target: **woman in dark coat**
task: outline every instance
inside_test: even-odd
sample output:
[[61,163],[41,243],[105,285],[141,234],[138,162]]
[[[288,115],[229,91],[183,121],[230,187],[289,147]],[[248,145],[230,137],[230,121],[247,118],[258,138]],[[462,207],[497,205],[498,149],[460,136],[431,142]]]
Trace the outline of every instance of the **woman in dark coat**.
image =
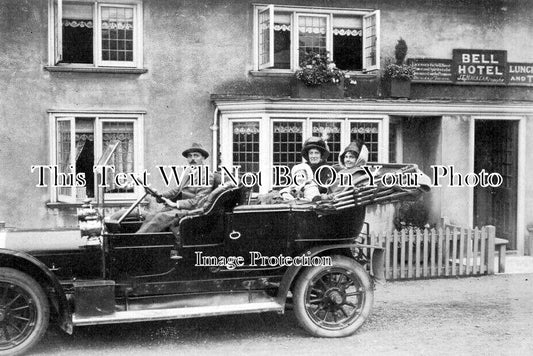
[[320,193],[326,193],[328,188],[323,185],[328,184],[332,176],[330,168],[322,168],[318,177],[315,176],[316,171],[320,169],[320,167],[327,165],[326,160],[330,153],[330,152],[326,143],[322,138],[313,136],[305,141],[301,152],[302,156],[310,167],[313,173],[313,176],[317,178],[316,181]]

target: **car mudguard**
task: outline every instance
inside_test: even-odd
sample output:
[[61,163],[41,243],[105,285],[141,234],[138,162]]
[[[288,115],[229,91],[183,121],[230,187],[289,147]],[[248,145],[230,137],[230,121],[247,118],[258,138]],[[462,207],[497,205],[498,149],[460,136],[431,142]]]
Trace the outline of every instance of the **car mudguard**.
[[63,288],[54,274],[46,265],[34,257],[24,252],[0,248],[0,267],[7,267],[15,269],[25,273],[37,280],[42,286],[44,291],[46,291],[51,301],[51,305],[57,312],[59,326],[67,333],[72,334],[73,326],[71,316],[69,312],[67,300]]
[[[354,258],[350,250],[352,248],[370,248],[374,249],[372,256],[372,268],[375,278],[382,278],[375,275],[376,273],[383,274],[383,269],[382,265],[384,260],[384,251],[382,247],[356,243],[351,243],[347,244],[340,244],[316,246],[303,253],[310,257],[312,257],[320,254],[325,251],[332,252],[338,251],[335,253]],[[302,266],[295,266],[293,265],[288,268],[283,277],[276,297],[279,302],[284,304],[290,288],[295,278],[301,270]],[[377,261],[374,260],[375,257]]]

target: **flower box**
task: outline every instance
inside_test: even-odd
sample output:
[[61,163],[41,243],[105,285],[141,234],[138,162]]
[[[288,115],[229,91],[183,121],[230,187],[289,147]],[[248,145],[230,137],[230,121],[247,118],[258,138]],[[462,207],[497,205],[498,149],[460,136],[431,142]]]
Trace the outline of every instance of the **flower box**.
[[291,97],[296,98],[302,98],[325,99],[340,99],[344,98],[344,81],[341,79],[340,83],[325,83],[320,85],[314,86],[307,86],[300,80],[293,78],[291,85]]
[[409,80],[392,78],[390,81],[390,96],[394,98],[409,98],[410,96],[411,81]]

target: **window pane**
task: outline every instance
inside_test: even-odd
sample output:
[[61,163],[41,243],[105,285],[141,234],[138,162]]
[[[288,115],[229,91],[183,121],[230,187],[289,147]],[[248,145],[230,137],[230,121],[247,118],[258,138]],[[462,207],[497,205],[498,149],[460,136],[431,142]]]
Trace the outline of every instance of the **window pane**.
[[301,152],[303,141],[303,122],[274,122],[273,125],[273,165],[293,167],[294,165],[302,162]]
[[274,68],[290,69],[291,62],[290,64],[291,55],[290,53],[291,49],[291,15],[288,13],[282,13],[276,12],[274,19]]
[[291,37],[291,29],[290,25],[275,24],[274,31],[274,68],[290,69],[290,59]]
[[370,16],[365,18],[364,31],[366,46],[365,50],[366,54],[365,61],[365,67],[375,66],[377,61],[377,57],[376,53],[377,49],[377,37],[376,16]]
[[304,54],[307,53],[312,52],[324,54],[327,52],[326,42],[327,34],[327,21],[326,17],[308,16],[299,16],[299,29],[298,27],[299,34],[299,52],[300,60],[304,59]]
[[[134,122],[118,122],[104,122],[102,126],[103,142],[103,152],[110,145],[118,140],[120,143],[108,163],[115,166],[115,174],[120,172],[125,173],[130,173],[134,172]],[[113,177],[109,177],[107,183],[110,187],[106,188],[106,193],[118,193],[133,192],[133,188],[126,189],[115,186],[111,178]]]
[[[57,144],[56,159],[58,167],[58,172],[67,174],[74,173],[70,168],[71,160],[71,121],[57,121]],[[58,187],[58,194],[61,195],[70,196],[72,187]],[[60,184],[64,184],[71,183],[65,181],[59,180],[58,183]]]
[[354,141],[357,139],[363,140],[367,147],[369,151],[369,162],[377,162],[378,158],[378,150],[379,144],[378,139],[379,127],[378,123],[374,123],[352,122],[350,125],[350,140]]
[[341,123],[321,122],[312,122],[312,135],[315,136],[321,137],[325,140],[328,145],[330,151],[330,155],[328,156],[327,163],[331,165],[337,164],[338,162],[339,155],[341,151]]
[[266,10],[259,12],[259,64],[262,65],[268,63],[270,58],[269,59],[270,41],[272,40],[270,37],[270,13],[268,8]]
[[333,40],[333,55],[334,61],[338,68],[344,70],[362,70],[362,37],[357,35],[342,35],[343,31],[341,28],[336,35],[334,31]]
[[[233,141],[233,165],[240,165],[241,166],[240,170],[241,174],[248,172],[259,173],[259,122],[239,122],[237,123],[233,123],[233,131],[232,135]],[[258,191],[259,186],[255,186],[253,190]]]
[[102,6],[101,11],[102,59],[114,61],[129,62],[133,61],[133,45],[132,43],[134,26],[133,21],[133,8],[125,7],[116,7]]
[[62,29],[63,33],[63,56],[62,63],[93,63],[93,9],[91,5],[84,5],[64,4],[63,11]]
[[362,70],[362,17],[358,16],[333,16],[333,58],[338,68],[345,70]]
[[85,187],[76,187],[76,198],[82,200],[88,197],[95,197],[93,167],[95,163],[94,154],[94,118],[76,118],[75,129],[76,135],[75,139],[76,147],[76,173],[85,173],[86,185]]

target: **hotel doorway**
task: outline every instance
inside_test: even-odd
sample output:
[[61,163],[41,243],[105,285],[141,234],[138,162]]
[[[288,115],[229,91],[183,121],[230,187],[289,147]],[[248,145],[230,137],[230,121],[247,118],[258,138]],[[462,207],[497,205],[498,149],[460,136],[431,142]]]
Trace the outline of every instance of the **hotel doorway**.
[[517,247],[517,217],[518,155],[518,120],[475,120],[474,155],[474,172],[480,172],[483,168],[487,173],[498,172],[503,178],[503,183],[498,187],[482,187],[478,186],[474,188],[474,226],[494,225],[496,229],[496,236],[509,240],[508,248],[514,251]]

